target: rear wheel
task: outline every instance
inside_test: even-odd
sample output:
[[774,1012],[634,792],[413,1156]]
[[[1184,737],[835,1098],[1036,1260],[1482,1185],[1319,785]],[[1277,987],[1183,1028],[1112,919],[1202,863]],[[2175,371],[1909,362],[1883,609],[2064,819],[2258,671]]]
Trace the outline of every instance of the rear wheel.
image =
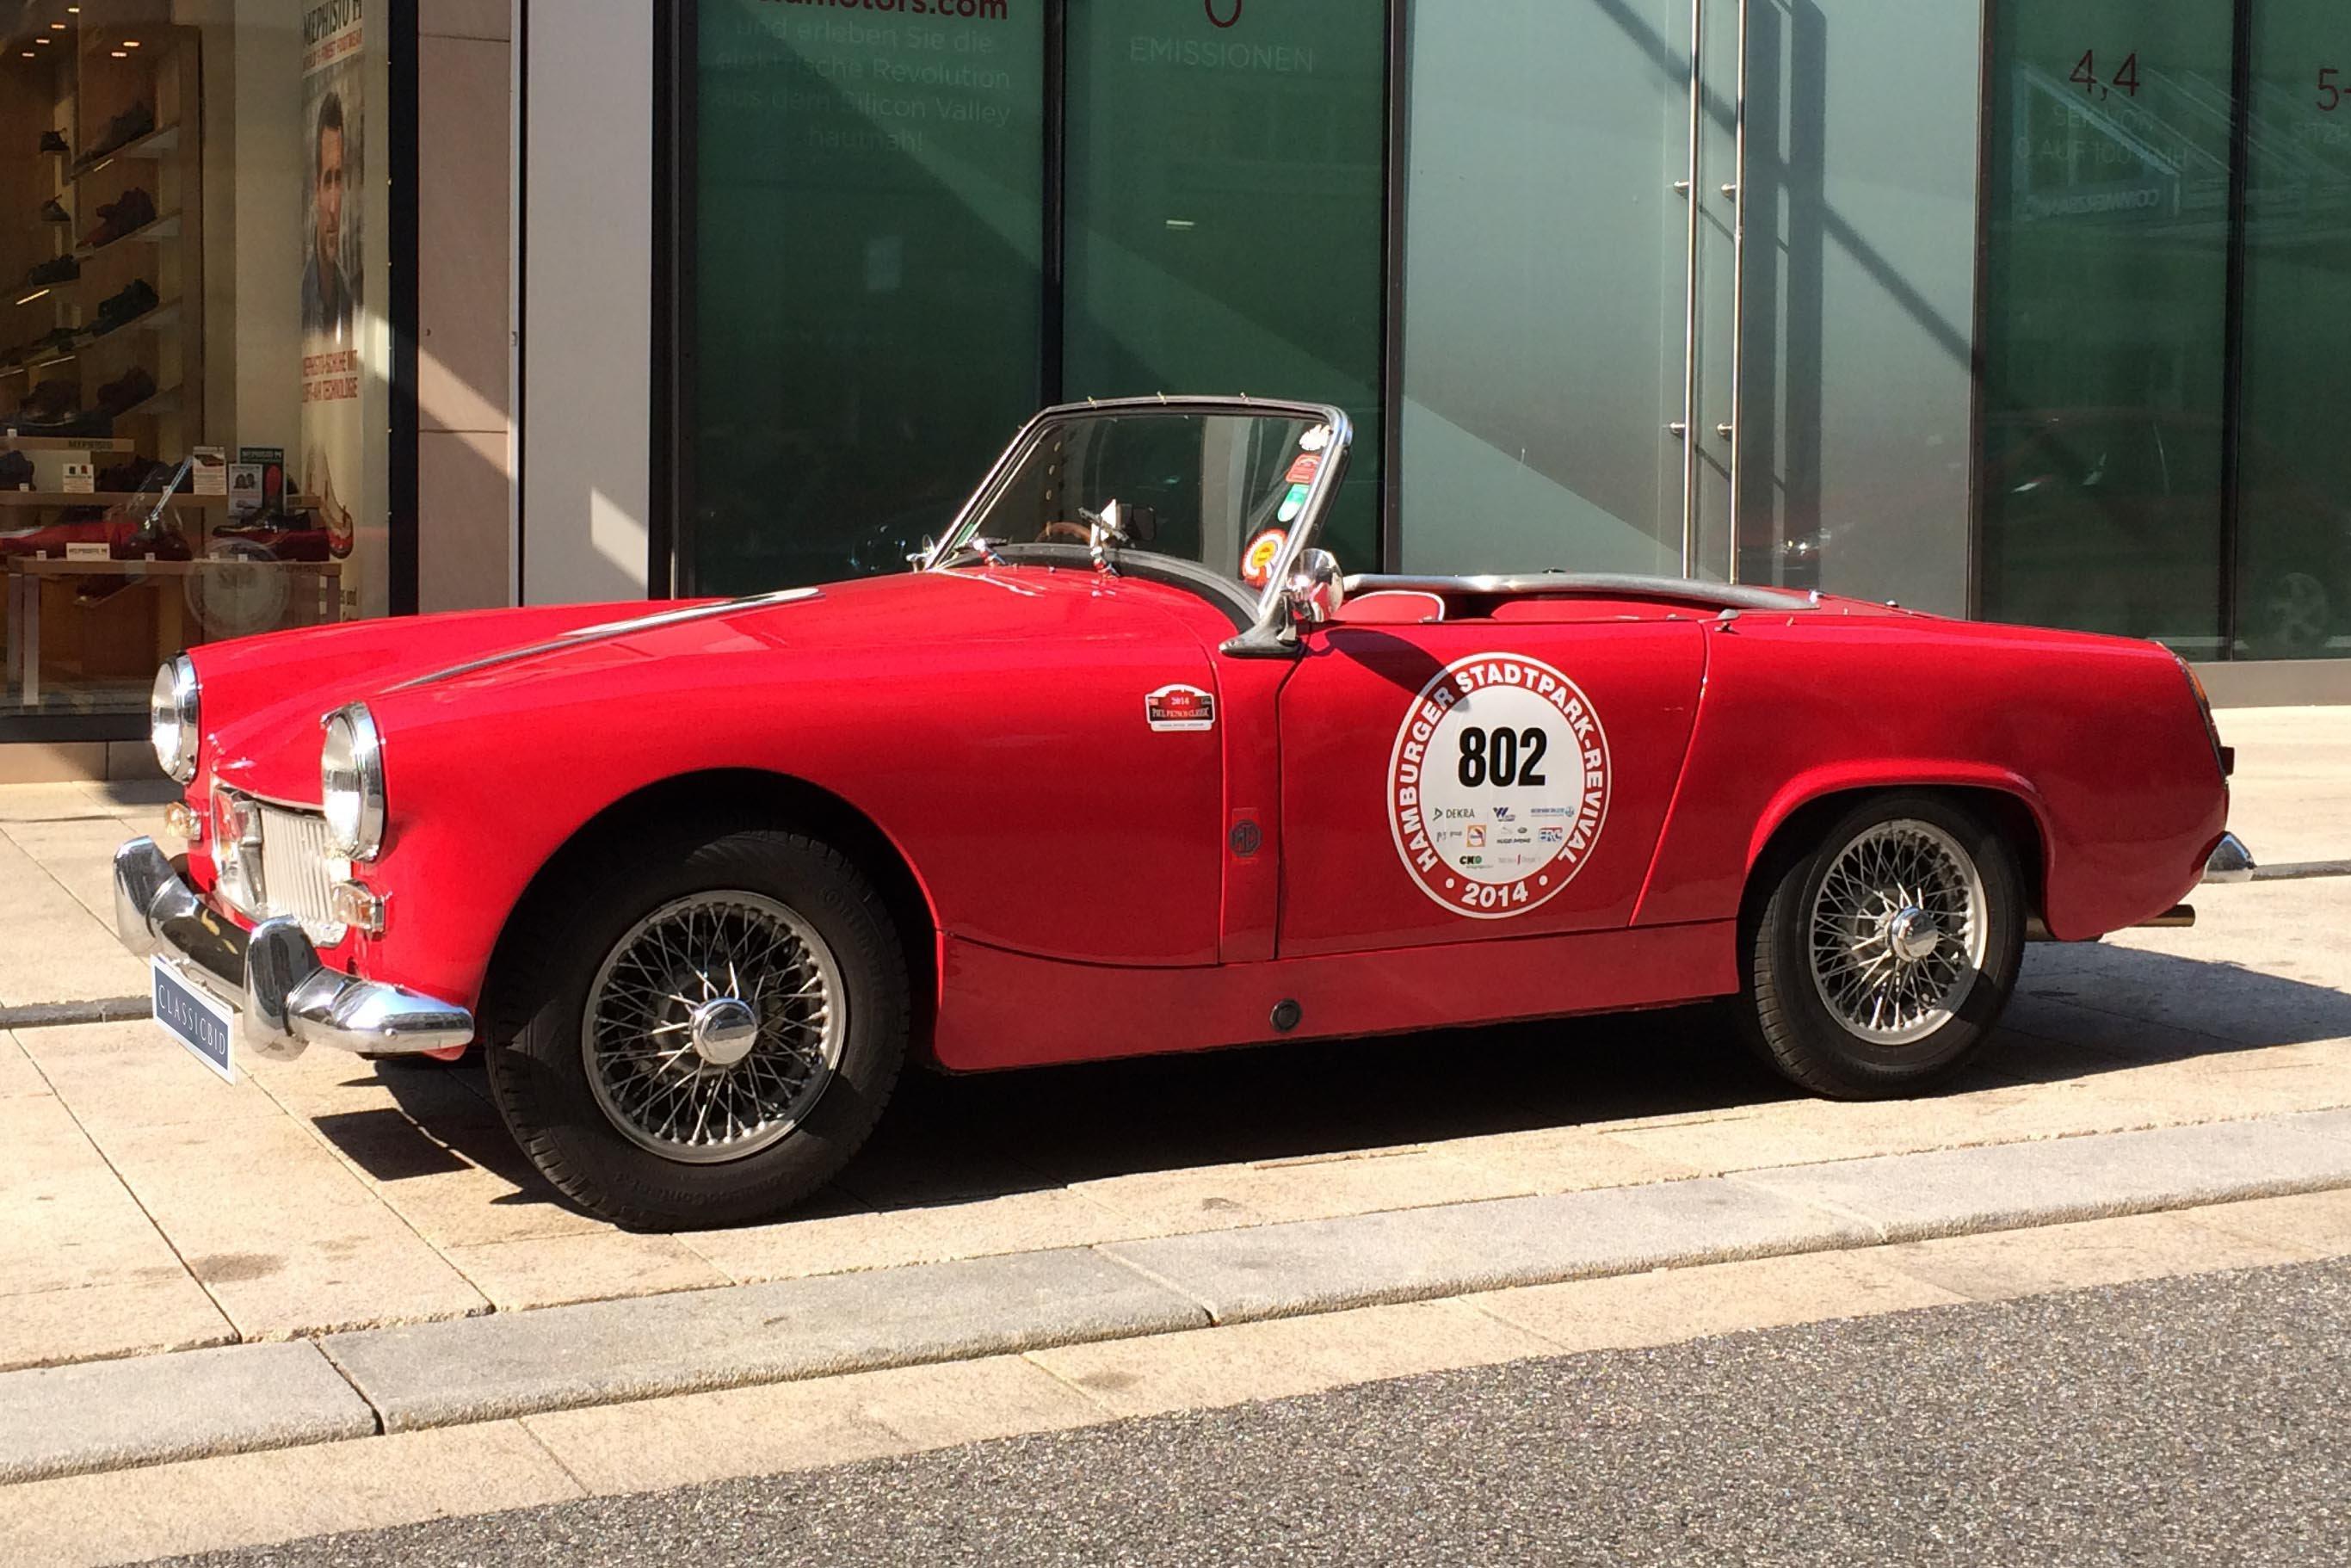
[[547,1179],[584,1208],[632,1228],[695,1228],[768,1218],[820,1188],[869,1134],[897,1079],[909,1026],[910,989],[904,953],[880,896],[858,868],[827,845],[799,835],[757,829],[645,845],[611,874],[578,883],[538,904],[555,916],[528,938],[504,990],[514,1000],[486,1056],[491,1089],[509,1129]]
[[1859,1099],[1914,1093],[1957,1071],[1984,1045],[2012,994],[2021,965],[2026,914],[2015,852],[1988,823],[1935,796],[1907,793],[1865,800],[1832,824],[1813,850],[1782,862],[1748,933],[1742,1024],[1759,1051],[1793,1082],[1825,1096]]

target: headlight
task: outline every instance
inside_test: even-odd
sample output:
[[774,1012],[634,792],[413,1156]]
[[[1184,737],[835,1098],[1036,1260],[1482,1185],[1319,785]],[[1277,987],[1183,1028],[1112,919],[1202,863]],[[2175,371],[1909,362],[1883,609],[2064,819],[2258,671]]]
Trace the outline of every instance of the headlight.
[[381,849],[385,821],[385,794],[380,736],[365,705],[353,705],[331,714],[326,721],[321,757],[321,800],[330,845],[338,853],[357,861],[372,860]]
[[183,653],[160,668],[151,691],[151,742],[160,765],[171,779],[184,784],[194,776],[200,737],[198,682],[192,661]]

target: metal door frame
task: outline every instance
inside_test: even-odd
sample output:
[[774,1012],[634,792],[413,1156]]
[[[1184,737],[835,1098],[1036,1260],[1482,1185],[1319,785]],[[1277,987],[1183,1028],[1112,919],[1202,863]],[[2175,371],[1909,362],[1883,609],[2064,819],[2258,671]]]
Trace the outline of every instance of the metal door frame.
[[[1667,423],[1668,433],[1681,442],[1681,570],[1684,577],[1698,578],[1702,569],[1698,485],[1699,459],[1697,433],[1702,424],[1699,383],[1702,325],[1700,306],[1701,189],[1706,85],[1704,48],[1708,0],[1691,0],[1686,176],[1672,187],[1687,204],[1685,275],[1683,396],[1680,420]],[[1741,444],[1746,309],[1746,198],[1748,175],[1750,16],[1752,0],[1737,0],[1737,65],[1733,103],[1733,167],[1731,179],[1717,188],[1732,205],[1732,299],[1729,417],[1713,424],[1715,435],[1729,442],[1726,580],[1739,581],[1739,530],[1743,455]]]

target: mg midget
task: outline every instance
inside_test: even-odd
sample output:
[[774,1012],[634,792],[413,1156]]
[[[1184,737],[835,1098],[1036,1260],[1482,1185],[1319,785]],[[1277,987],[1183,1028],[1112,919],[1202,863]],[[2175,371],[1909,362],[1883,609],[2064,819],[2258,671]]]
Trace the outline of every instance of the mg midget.
[[320,1046],[371,1057],[479,1050],[511,1134],[561,1194],[628,1228],[710,1227],[773,1216],[826,1184],[867,1138],[908,1061],[959,1071],[1726,1000],[1750,1046],[1800,1086],[1833,1097],[1906,1095],[1951,1074],[1984,1046],[2015,986],[2027,936],[2069,941],[2189,915],[2179,902],[2202,877],[2251,865],[2226,831],[2230,761],[2192,670],[2156,643],[1952,620],[1813,591],[1562,571],[1514,576],[1347,575],[1319,539],[1352,440],[1344,413],[1319,404],[1195,397],[1050,408],[1020,431],[945,534],[902,573],[709,602],[522,608],[308,629],[201,646],[162,669],[152,698],[154,750],[185,796],[170,814],[184,854],[133,839],[115,861],[120,936],[151,962],[157,1020],[223,1072]]

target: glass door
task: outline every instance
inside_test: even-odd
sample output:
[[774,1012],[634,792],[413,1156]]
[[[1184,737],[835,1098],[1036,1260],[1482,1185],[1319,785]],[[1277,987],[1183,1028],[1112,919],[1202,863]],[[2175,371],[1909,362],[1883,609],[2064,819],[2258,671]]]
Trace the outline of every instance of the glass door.
[[1965,610],[1981,6],[1938,0],[1497,0],[1479,7],[1415,6],[1410,55],[1401,482],[1402,558],[1408,570],[1654,570],[1851,591],[1948,612]]
[[1476,7],[1416,6],[1412,32],[1403,452],[1404,559],[1407,570],[1613,570],[1730,577],[1740,315],[1742,0],[1500,0]]
[[1477,6],[1415,5],[1409,40],[1400,494],[1401,565],[1409,571],[1542,570],[1681,571],[1685,540],[1686,445],[1667,429],[1688,415],[1691,204],[1675,187],[1690,176],[1692,0],[1487,0]]

